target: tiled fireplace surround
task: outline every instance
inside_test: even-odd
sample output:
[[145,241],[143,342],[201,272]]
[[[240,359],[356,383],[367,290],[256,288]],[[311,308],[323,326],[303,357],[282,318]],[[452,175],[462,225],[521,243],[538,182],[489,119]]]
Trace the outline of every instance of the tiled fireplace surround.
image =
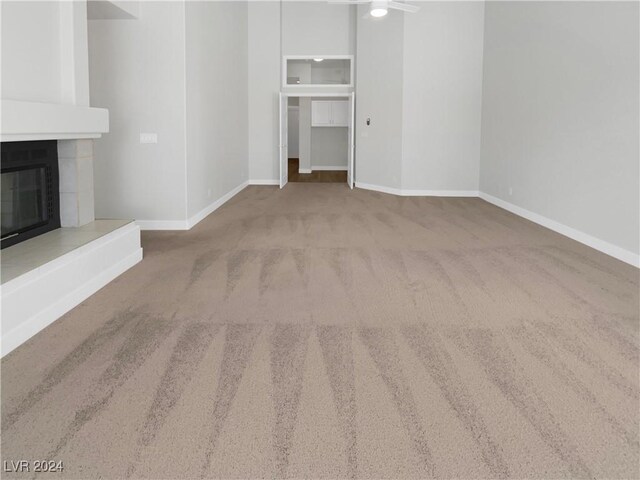
[[78,227],[94,221],[93,147],[93,139],[75,139],[73,140],[58,140],[58,155],[60,194],[60,214],[62,227]]
[[58,150],[61,228],[46,233],[1,250],[1,297],[2,301],[1,352],[4,356],[141,260],[140,229],[132,220],[95,219],[94,206],[93,155],[93,139],[58,139]]

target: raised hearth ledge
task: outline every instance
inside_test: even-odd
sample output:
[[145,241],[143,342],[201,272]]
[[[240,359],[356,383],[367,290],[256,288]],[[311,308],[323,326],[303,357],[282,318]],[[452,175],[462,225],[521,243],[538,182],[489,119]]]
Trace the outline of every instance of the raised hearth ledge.
[[107,109],[77,106],[64,104],[42,103],[2,99],[0,107],[2,114],[2,119],[0,137],[1,142],[17,141],[63,139],[98,138],[104,133],[109,132],[109,114]]
[[142,249],[140,243],[140,229],[133,221],[97,220],[81,227],[58,229],[2,250],[2,274],[10,279],[1,283],[0,294],[2,302],[1,343],[1,356],[7,354],[86,299],[142,259]]

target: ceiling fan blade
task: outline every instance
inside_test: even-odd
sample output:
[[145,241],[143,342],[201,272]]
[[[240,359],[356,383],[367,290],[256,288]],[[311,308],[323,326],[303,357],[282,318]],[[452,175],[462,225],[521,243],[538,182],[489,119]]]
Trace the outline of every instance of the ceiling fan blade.
[[413,5],[396,1],[389,1],[388,3],[388,7],[390,8],[399,10],[411,13],[414,13],[420,10],[420,7]]

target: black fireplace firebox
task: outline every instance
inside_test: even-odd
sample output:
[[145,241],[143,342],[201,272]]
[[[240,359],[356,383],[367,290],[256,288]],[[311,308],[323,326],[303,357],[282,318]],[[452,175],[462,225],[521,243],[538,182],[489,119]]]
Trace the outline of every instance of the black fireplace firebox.
[[7,247],[60,227],[59,172],[58,167],[57,140],[46,141],[6,142],[1,143],[1,191],[1,248]]

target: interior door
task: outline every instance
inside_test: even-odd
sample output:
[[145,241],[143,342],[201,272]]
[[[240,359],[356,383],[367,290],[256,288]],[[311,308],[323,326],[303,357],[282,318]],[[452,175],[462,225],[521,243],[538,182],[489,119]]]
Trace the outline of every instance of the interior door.
[[354,184],[354,167],[355,145],[355,137],[354,133],[355,125],[355,94],[351,93],[349,98],[348,107],[348,146],[349,144],[348,155],[347,182],[350,188],[353,188]]
[[281,189],[285,186],[288,180],[288,103],[288,99],[287,95],[280,92],[279,104],[280,106],[279,142],[280,148],[280,180],[279,184]]

